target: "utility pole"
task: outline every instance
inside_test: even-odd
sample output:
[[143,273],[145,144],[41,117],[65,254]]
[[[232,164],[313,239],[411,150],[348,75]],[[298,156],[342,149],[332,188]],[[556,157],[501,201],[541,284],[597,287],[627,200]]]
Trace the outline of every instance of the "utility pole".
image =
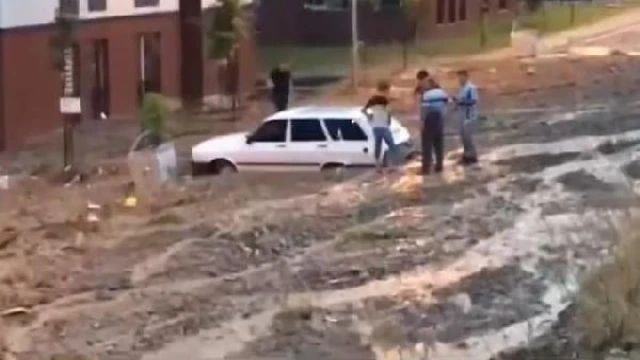
[[359,82],[359,70],[360,65],[359,54],[359,45],[358,22],[358,0],[351,0],[351,22],[352,44],[352,85],[354,90],[357,89]]
[[75,27],[79,11],[78,0],[59,0],[59,5],[54,18],[57,30],[53,45],[54,55],[54,67],[60,72],[62,93],[60,100],[60,111],[63,116],[63,161],[65,171],[70,170],[74,165],[74,132],[75,124],[79,121],[81,114],[79,68],[79,50],[75,43]]

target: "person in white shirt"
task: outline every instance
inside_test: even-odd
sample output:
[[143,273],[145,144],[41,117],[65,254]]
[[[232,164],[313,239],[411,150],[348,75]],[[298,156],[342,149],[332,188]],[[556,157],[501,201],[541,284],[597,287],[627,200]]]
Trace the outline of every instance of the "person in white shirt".
[[392,134],[390,127],[391,123],[391,115],[388,109],[389,100],[388,95],[390,86],[386,81],[380,81],[377,86],[377,93],[368,100],[362,111],[368,118],[373,131],[374,139],[374,154],[378,170],[382,169],[382,162],[381,155],[383,142],[387,145],[389,154],[388,161],[395,161],[396,149]]
[[428,78],[426,91],[422,94],[421,108],[422,124],[421,131],[422,153],[422,174],[426,175],[431,172],[433,159],[435,156],[435,165],[433,169],[437,174],[443,171],[444,148],[444,115],[450,100],[448,95],[433,78]]
[[458,95],[455,99],[456,109],[458,113],[460,138],[463,145],[463,155],[460,161],[460,165],[470,165],[478,162],[477,152],[473,138],[478,117],[477,110],[479,99],[479,95],[477,87],[470,81],[468,71],[462,70],[457,73],[460,86],[461,87]]

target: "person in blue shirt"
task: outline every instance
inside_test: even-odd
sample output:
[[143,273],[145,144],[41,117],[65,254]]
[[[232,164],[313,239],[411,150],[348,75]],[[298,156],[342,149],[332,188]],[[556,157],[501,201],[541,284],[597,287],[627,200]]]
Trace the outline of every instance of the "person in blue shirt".
[[421,130],[422,154],[422,174],[427,175],[432,171],[432,163],[435,156],[435,165],[433,169],[436,173],[442,172],[443,168],[444,148],[444,116],[450,99],[448,95],[438,84],[434,79],[430,77],[426,81],[426,88],[422,95],[421,106],[422,125]]
[[468,72],[465,70],[461,70],[457,73],[460,86],[461,87],[458,95],[455,99],[456,109],[458,113],[459,121],[459,128],[461,141],[463,145],[463,155],[460,161],[460,165],[468,165],[478,163],[477,153],[473,138],[478,117],[477,110],[479,99],[479,95],[477,87],[470,81]]

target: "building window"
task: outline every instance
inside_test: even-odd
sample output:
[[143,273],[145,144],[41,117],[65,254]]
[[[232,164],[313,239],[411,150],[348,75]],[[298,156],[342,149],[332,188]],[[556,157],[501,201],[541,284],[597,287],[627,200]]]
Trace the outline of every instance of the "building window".
[[60,2],[60,6],[59,10],[61,14],[72,15],[78,15],[79,13],[79,1],[77,0],[61,0]]
[[380,0],[381,7],[386,8],[397,8],[401,7],[402,3],[402,1],[400,0]]
[[436,17],[436,21],[438,24],[442,24],[445,22],[446,6],[446,0],[437,0]]
[[322,11],[337,11],[335,10],[341,11],[350,9],[351,5],[351,0],[304,0],[304,5],[305,9],[311,10]]
[[137,7],[154,7],[159,5],[159,0],[134,0],[134,6]]
[[146,93],[162,93],[161,76],[161,71],[162,67],[161,60],[161,33],[145,33],[138,36],[139,56],[139,79],[138,86],[140,98],[138,99],[141,101]]
[[455,23],[457,20],[457,11],[456,0],[448,0],[448,22],[451,23]]
[[498,5],[499,3],[499,9],[504,10],[508,8],[508,0],[499,0]]
[[88,11],[90,12],[105,11],[106,9],[106,0],[88,0]]
[[459,20],[462,21],[466,21],[467,19],[467,0],[458,0],[459,2]]

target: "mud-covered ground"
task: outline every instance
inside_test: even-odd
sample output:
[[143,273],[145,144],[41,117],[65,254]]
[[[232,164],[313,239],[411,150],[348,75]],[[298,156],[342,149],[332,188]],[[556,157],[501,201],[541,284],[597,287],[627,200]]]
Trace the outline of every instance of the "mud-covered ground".
[[[419,359],[428,352],[431,359],[488,359],[500,353],[507,359],[520,359],[524,353],[547,359],[581,351],[572,326],[574,311],[570,305],[580,278],[608,254],[611,223],[625,220],[638,204],[634,189],[640,174],[640,161],[634,156],[640,147],[640,115],[631,93],[613,100],[596,86],[587,87],[584,108],[604,102],[616,105],[577,113],[565,101],[574,91],[552,84],[559,76],[550,76],[539,92],[524,92],[530,82],[521,80],[496,85],[495,93],[526,93],[513,101],[520,109],[536,101],[555,108],[535,112],[491,113],[479,132],[484,156],[477,167],[465,169],[455,166],[456,138],[448,138],[450,153],[444,175],[423,178],[416,175],[416,164],[408,164],[396,173],[381,176],[368,172],[350,173],[343,182],[325,180],[318,174],[239,176],[231,182],[220,179],[184,179],[154,211],[122,207],[128,179],[121,155],[96,156],[86,181],[67,186],[41,168],[0,195],[0,330],[2,349],[7,359],[195,360],[304,359],[348,360],[391,359],[391,353],[402,351],[405,359]],[[618,72],[602,70],[604,59],[595,67],[604,81],[639,78],[637,68],[621,65]],[[520,67],[512,68],[526,80],[532,78]],[[478,74],[477,82],[489,88],[490,82]],[[98,215],[97,225],[87,219],[92,211]],[[225,124],[225,132],[241,125]],[[193,139],[186,136],[179,141],[187,144]]]

